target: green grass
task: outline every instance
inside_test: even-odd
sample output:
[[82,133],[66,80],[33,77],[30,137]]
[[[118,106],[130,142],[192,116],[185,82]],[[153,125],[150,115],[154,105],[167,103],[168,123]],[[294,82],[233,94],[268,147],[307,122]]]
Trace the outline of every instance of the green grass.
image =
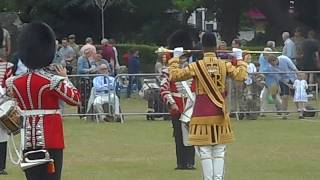
[[[64,125],[65,129],[66,147],[64,156],[63,179],[68,180],[172,180],[201,180],[200,164],[197,157],[196,163],[197,171],[175,171],[175,157],[174,140],[172,136],[171,121],[146,121],[144,116],[126,116],[125,124],[113,123],[103,123],[97,124],[90,121],[84,121],[77,118],[65,118]],[[297,114],[291,114],[289,120],[283,120],[269,113],[266,118],[261,118],[257,121],[251,120],[233,121],[233,127],[236,133],[236,141],[227,147],[226,166],[226,180],[318,180],[320,176],[320,120],[315,119],[297,120]],[[0,180],[19,180],[24,179],[24,174],[18,167],[14,167],[8,160],[8,176],[0,176]],[[122,101],[123,108],[127,113],[131,109],[133,113],[146,107],[144,103],[140,103],[135,97],[131,99]]]
[[[175,159],[174,144],[172,136],[171,122],[165,121],[159,121],[149,122],[145,121],[143,117],[127,117],[127,122],[123,124],[115,123],[104,123],[98,124],[83,121],[73,118],[67,118],[65,121],[65,134],[67,146],[65,151],[63,175],[63,179],[68,180],[123,180],[127,179],[138,180],[158,180],[162,179],[185,180],[201,179],[199,161],[197,160],[197,171],[174,171],[175,163]],[[228,147],[226,161],[226,179],[231,180],[271,180],[302,180],[306,179],[311,180],[318,180],[320,176],[320,134],[319,136],[320,124],[316,121],[312,121],[269,119],[265,118],[257,121],[234,121],[233,124],[237,138],[236,142]],[[7,169],[10,175],[5,177],[6,180],[18,180],[23,179],[23,174],[18,167],[14,167],[9,163]],[[0,179],[4,179],[3,175]]]

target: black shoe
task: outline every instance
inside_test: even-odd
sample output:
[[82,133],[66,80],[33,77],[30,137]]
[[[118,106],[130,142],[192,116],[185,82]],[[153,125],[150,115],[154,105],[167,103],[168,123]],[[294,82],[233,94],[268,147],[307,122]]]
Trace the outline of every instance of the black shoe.
[[186,166],[186,170],[194,170],[197,169],[193,166],[195,165],[189,164]]
[[177,167],[173,169],[175,170],[184,170],[185,167],[181,166],[177,166]]
[[299,116],[299,119],[305,119],[304,116]]
[[0,175],[8,175],[8,174],[5,170],[1,170],[0,173]]

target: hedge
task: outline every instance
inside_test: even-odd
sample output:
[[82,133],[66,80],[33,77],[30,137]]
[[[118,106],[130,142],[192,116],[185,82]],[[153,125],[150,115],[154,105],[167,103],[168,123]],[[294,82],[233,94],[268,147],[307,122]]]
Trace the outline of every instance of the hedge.
[[140,53],[140,71],[142,72],[146,72],[151,73],[155,72],[154,70],[154,66],[156,62],[157,58],[157,53],[156,55],[155,51],[158,47],[157,46],[153,46],[141,44],[118,44],[116,45],[118,52],[119,56],[118,54],[119,62],[120,64],[124,64],[124,61],[122,56],[130,49],[134,49],[139,51]]

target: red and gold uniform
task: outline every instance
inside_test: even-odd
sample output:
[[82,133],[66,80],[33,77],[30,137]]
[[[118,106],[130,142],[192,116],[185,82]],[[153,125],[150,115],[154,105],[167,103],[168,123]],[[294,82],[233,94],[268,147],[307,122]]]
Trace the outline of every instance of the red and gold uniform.
[[[193,168],[194,164],[194,155],[195,157],[194,147],[186,144],[184,140],[188,138],[188,127],[186,123],[179,120],[184,114],[186,104],[188,99],[188,95],[186,89],[181,82],[169,81],[168,67],[162,69],[161,81],[160,94],[163,99],[164,103],[168,105],[169,107],[176,104],[178,108],[178,112],[174,111],[170,111],[171,113],[172,122],[173,126],[176,149],[177,169],[188,169]],[[186,83],[189,87],[192,92],[196,91],[195,90],[195,82],[192,79],[186,80]]]
[[[179,68],[179,59],[173,57],[169,62],[169,66],[170,80],[176,81],[187,80],[185,79],[195,78],[196,84],[196,100],[194,109],[190,124],[190,129],[189,140],[190,144],[197,145],[220,144],[231,143],[234,139],[234,134],[230,124],[230,119],[228,115],[225,111],[225,102],[219,102],[215,99],[210,98],[211,94],[208,95],[198,76],[196,76],[196,68],[198,62],[189,64],[186,68],[182,69]],[[229,62],[217,59],[215,53],[204,53],[203,65],[211,66],[214,71],[212,75],[206,78],[210,78],[219,91],[215,93],[224,98],[226,93],[225,84],[227,75],[232,76],[236,80],[244,80],[247,76],[247,67],[246,63],[239,61],[237,66],[234,66]]]
[[[226,90],[225,85],[227,76],[231,76],[233,79],[241,81],[245,80],[247,76],[247,65],[244,61],[239,61],[235,64],[222,60],[218,60],[214,52],[206,52],[202,60],[189,64],[186,68],[180,69],[179,66],[179,58],[172,58],[169,62],[169,68],[170,80],[175,81],[182,81],[187,79],[194,78],[196,83],[196,98],[190,123],[189,136],[189,143],[195,145],[201,161],[203,178],[205,180],[222,180],[224,173],[224,159],[226,144],[234,141],[234,133],[231,127],[231,124],[229,116],[226,112],[225,98],[226,94]],[[205,39],[207,43],[216,39],[212,34],[205,34],[203,40]],[[213,43],[211,47],[215,47]]]
[[[181,114],[184,110],[186,102],[188,97],[186,92],[181,82],[169,81],[169,77],[168,68],[164,68],[163,70],[162,68],[161,83],[161,87],[160,92],[164,102],[169,105],[174,103],[177,104],[177,105]],[[195,92],[195,82],[191,79],[187,80],[186,79],[187,85],[188,84],[192,92]]]

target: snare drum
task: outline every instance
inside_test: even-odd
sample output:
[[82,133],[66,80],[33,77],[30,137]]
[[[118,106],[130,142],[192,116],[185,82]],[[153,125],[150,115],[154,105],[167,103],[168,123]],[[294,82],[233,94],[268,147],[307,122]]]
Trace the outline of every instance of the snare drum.
[[22,124],[21,119],[21,112],[15,101],[11,100],[8,100],[0,105],[0,122],[8,131],[8,132],[13,134],[14,135],[18,134],[20,132],[21,124]]

